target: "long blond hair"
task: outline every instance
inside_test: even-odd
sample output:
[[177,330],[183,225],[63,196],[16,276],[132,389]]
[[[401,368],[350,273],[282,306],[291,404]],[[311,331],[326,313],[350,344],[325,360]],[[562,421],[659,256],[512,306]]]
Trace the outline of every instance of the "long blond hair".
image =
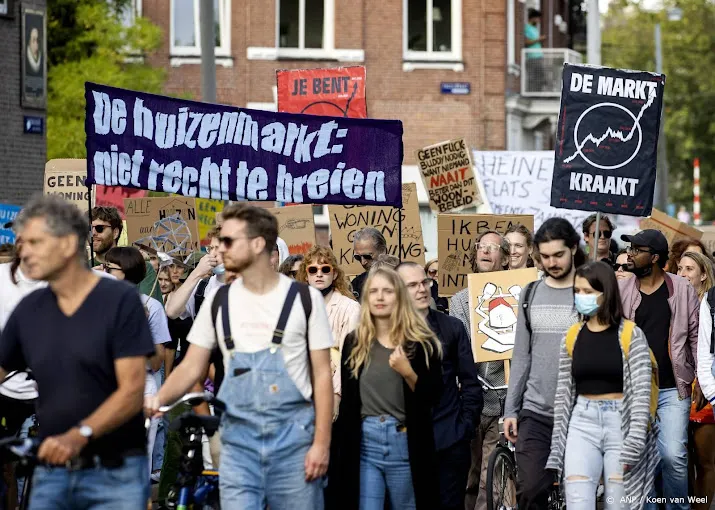
[[702,300],[709,289],[715,285],[715,278],[712,263],[707,256],[697,252],[692,252],[691,251],[683,253],[678,263],[678,266],[683,257],[687,257],[694,261],[699,266],[701,273],[707,277],[701,283],[699,290],[697,290],[699,299]]
[[315,245],[305,255],[296,275],[296,280],[304,283],[308,283],[307,272],[307,267],[312,264],[323,264],[331,266],[334,274],[333,287],[337,292],[351,299],[356,300],[348,285],[348,281],[343,270],[338,263],[336,257],[331,249],[323,246]]
[[396,271],[386,266],[381,266],[370,270],[368,277],[364,285],[364,296],[362,300],[360,320],[355,334],[356,340],[355,344],[347,359],[348,365],[353,377],[358,378],[360,369],[370,361],[370,351],[372,344],[376,339],[376,327],[369,306],[369,291],[374,279],[379,276],[385,278],[395,288],[396,303],[390,319],[391,326],[390,337],[394,345],[402,346],[407,356],[412,359],[416,354],[416,347],[421,345],[428,367],[430,358],[436,349],[441,357],[442,352],[440,343],[433,331],[429,328],[425,320],[416,310],[401,278]]

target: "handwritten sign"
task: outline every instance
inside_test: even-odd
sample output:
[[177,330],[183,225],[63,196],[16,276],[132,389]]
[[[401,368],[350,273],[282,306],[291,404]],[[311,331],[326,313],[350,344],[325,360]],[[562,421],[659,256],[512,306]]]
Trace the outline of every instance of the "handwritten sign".
[[467,275],[473,272],[471,265],[471,255],[476,237],[485,231],[493,230],[503,234],[513,224],[521,223],[533,232],[534,217],[529,215],[447,214],[438,214],[438,221],[439,287],[440,296],[451,296],[467,286]]
[[671,217],[659,210],[653,209],[650,217],[640,220],[640,229],[652,229],[659,230],[667,239],[669,247],[678,240],[686,238],[701,239],[703,235],[703,232]]
[[196,205],[194,198],[179,197],[151,197],[136,199],[125,199],[124,203],[127,227],[127,237],[129,243],[140,243],[175,257],[183,259],[191,253],[199,250],[199,238]]
[[207,236],[209,231],[216,225],[216,214],[222,211],[224,207],[224,202],[219,200],[197,198],[196,201],[197,216],[199,236],[201,246],[208,246]]
[[14,244],[15,240],[15,234],[13,230],[9,228],[4,228],[5,225],[14,221],[21,208],[19,206],[8,204],[0,204],[0,245],[5,244]]
[[89,207],[90,191],[85,184],[87,174],[86,159],[54,159],[47,162],[45,168],[43,194],[48,195],[52,194],[59,195],[74,204],[82,211],[87,212]]
[[476,184],[469,150],[464,139],[456,139],[429,146],[417,151],[416,156],[422,176],[425,187],[429,195],[429,204],[433,211],[440,213],[462,210],[467,207],[477,207],[483,202],[478,192]]
[[[353,259],[353,239],[356,232],[366,227],[372,227],[380,230],[386,239],[389,254],[397,256],[402,260],[416,262],[423,265],[425,263],[423,234],[419,214],[419,210],[416,183],[403,183],[402,188],[403,208],[398,210],[394,208],[369,206],[340,206],[330,205],[328,209],[333,250],[341,266],[348,276],[360,274],[364,271],[361,265]],[[399,243],[398,230],[398,222],[402,216],[402,253],[398,254]]]
[[311,205],[294,205],[296,206],[274,208],[269,211],[277,218],[279,225],[279,235],[287,244],[291,255],[307,253],[316,243],[314,217]]
[[125,219],[124,206],[124,199],[129,198],[143,198],[148,195],[148,191],[118,186],[110,186],[99,185],[94,186],[95,192],[95,202],[97,206],[113,207],[117,209],[122,219]]

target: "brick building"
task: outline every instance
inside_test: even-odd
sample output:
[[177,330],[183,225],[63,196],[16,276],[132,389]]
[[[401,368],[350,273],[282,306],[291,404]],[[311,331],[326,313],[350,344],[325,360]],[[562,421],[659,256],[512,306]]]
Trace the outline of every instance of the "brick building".
[[[46,0],[0,0],[0,84],[0,202],[20,205],[27,201],[32,194],[42,191],[43,178],[46,159],[45,106],[38,106],[37,97],[26,99],[23,107],[23,84],[32,88],[32,80],[40,84],[44,78],[42,68],[27,80],[22,81],[23,63],[26,57],[22,40],[27,36],[28,41],[34,37],[40,54],[40,61],[46,58],[44,30],[39,12],[45,11]],[[23,26],[23,8],[36,11],[27,26]],[[26,76],[34,73],[27,66]],[[37,26],[37,32],[33,32],[33,24]]]

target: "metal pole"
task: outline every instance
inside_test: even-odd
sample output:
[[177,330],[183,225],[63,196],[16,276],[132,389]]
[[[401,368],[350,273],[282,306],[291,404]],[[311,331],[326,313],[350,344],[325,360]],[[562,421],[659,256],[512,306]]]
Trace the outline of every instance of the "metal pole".
[[601,66],[601,38],[600,23],[599,0],[588,0],[587,27],[587,56],[588,64]]
[[[668,168],[666,144],[665,129],[665,105],[663,99],[663,105],[660,124],[657,154],[656,183],[654,200],[656,207],[662,211],[666,211],[668,203]],[[656,73],[663,74],[662,38],[661,35],[661,25],[657,22],[654,27],[655,57],[655,63]]]
[[[216,74],[215,51],[215,27],[214,0],[200,0],[199,4],[201,54],[202,97],[203,102],[216,103]],[[224,27],[225,30],[230,27]]]
[[596,221],[595,219],[596,228],[594,234],[594,249],[592,255],[592,261],[597,261],[598,260],[597,256],[598,252],[598,246],[600,231],[601,212],[600,211],[596,213]]
[[398,258],[401,262],[402,260],[402,208],[398,209]]
[[95,267],[95,256],[93,248],[92,233],[93,235],[92,222],[92,189],[91,185],[87,184],[88,190],[88,215],[90,227],[89,246],[90,250],[91,268]]

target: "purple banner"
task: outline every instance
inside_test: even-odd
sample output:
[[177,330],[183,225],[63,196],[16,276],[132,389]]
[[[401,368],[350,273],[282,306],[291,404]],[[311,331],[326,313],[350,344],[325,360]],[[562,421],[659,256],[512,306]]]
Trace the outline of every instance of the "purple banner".
[[402,206],[401,169],[403,154],[401,121],[329,117],[250,110],[178,99],[104,86],[88,82],[85,86],[86,108],[85,125],[89,183],[167,192],[192,197],[237,201],[242,200],[326,204]]

